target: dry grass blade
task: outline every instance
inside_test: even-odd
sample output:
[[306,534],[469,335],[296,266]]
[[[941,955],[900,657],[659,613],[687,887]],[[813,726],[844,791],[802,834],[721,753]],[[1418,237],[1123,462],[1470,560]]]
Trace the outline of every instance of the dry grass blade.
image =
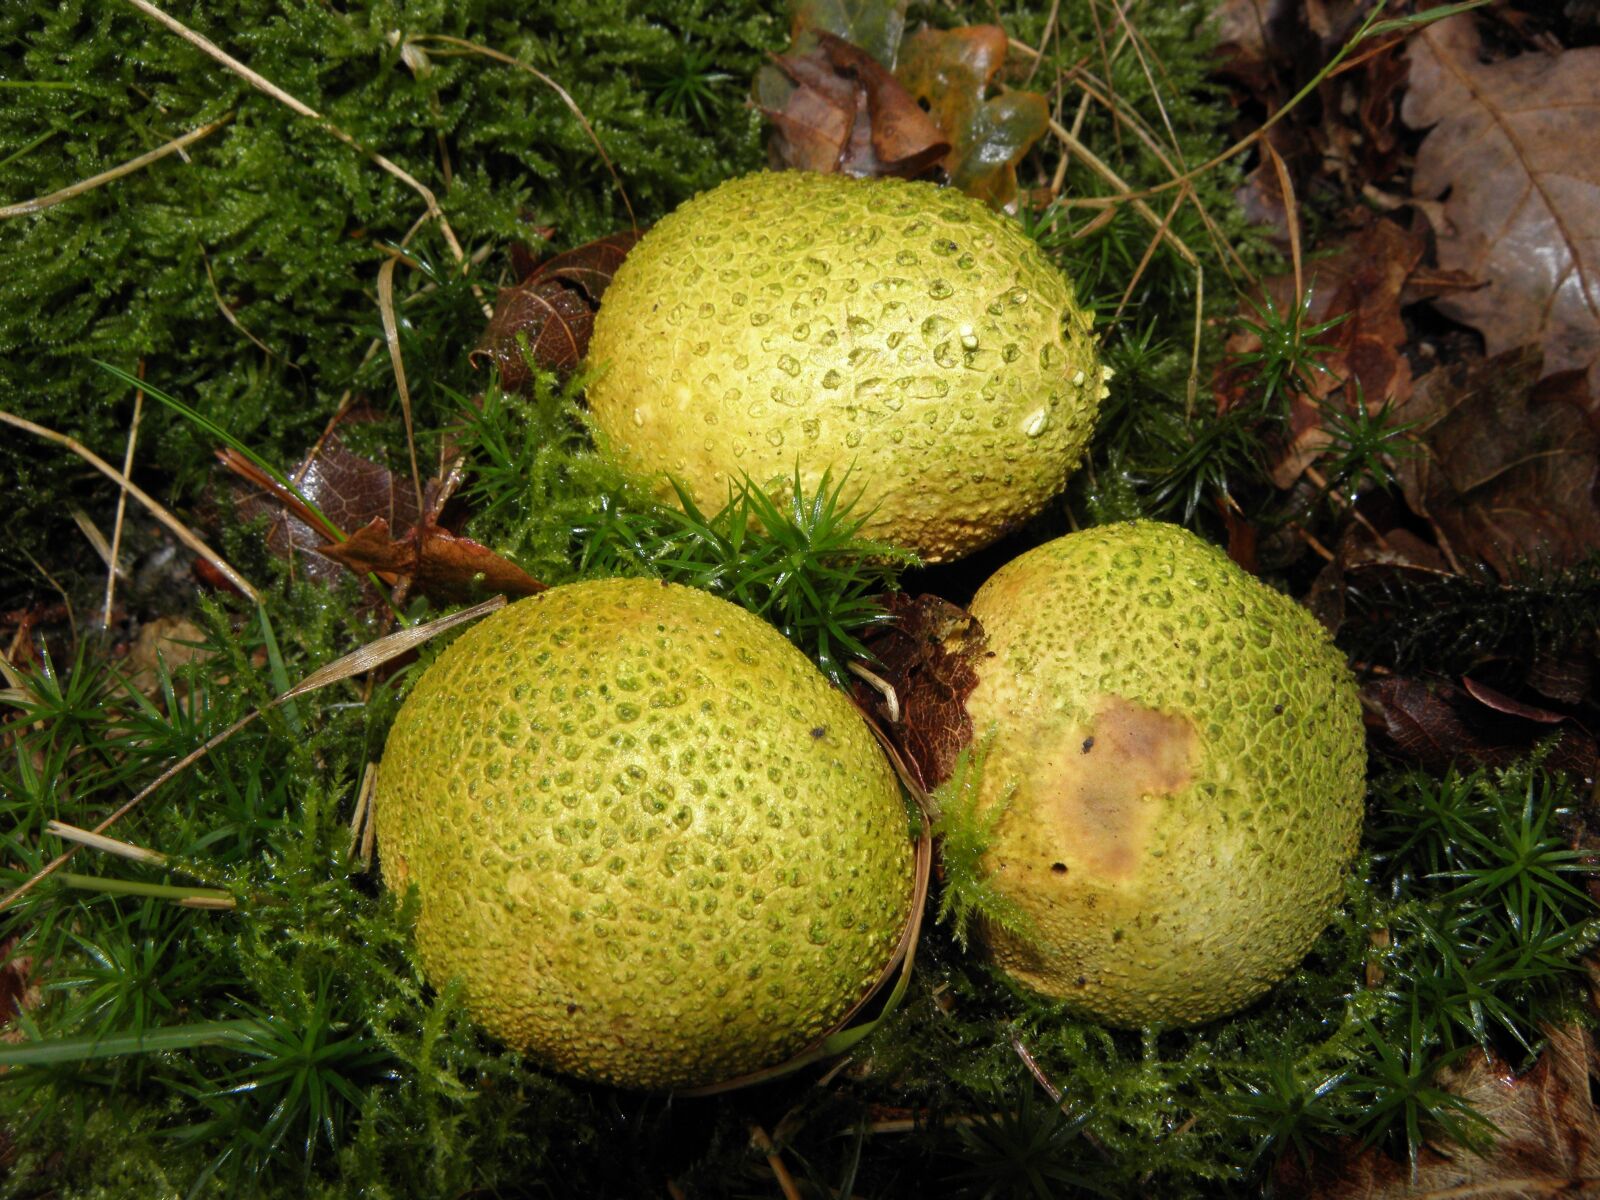
[[108,837],[53,819],[47,822],[45,831],[66,841],[137,862],[153,865],[165,865],[168,856],[160,852]]
[[390,255],[380,267],[378,277],[378,300],[385,339],[394,372],[404,419],[418,512],[422,512],[426,509],[416,451],[411,401],[398,335],[398,328],[393,299],[393,278],[398,256]]
[[464,623],[475,620],[505,606],[506,596],[495,596],[474,606],[421,625],[406,628],[371,642],[312,672],[274,701],[280,703],[323,687],[364,673],[430,640],[439,634]]
[[1284,201],[1285,213],[1290,246],[1294,285],[1294,324],[1297,331],[1300,322],[1304,292],[1302,247],[1296,197],[1289,171],[1279,152],[1269,140],[1264,140],[1263,145],[1272,162]]
[[297,113],[314,121],[335,138],[366,156],[376,165],[418,193],[424,199],[429,216],[437,222],[450,250],[458,262],[465,263],[466,255],[444,215],[432,190],[382,154],[366,149],[350,135],[322,115],[223,50],[216,44],[169,15],[148,0],[126,0],[132,5],[258,89]]
[[779,1151],[763,1128],[758,1125],[751,1125],[751,1143],[764,1157],[785,1200],[802,1200],[801,1194]]
[[[125,517],[127,494],[126,488],[120,488],[114,520],[102,623],[109,628],[113,615],[118,562]],[[142,389],[135,389],[133,414],[130,423],[123,467],[123,477],[130,477],[142,413],[144,394]],[[137,366],[137,374],[142,380],[146,366],[142,357]]]
[[[496,596],[471,608],[380,638],[316,670],[264,706],[245,715],[167,768],[160,775],[86,833],[101,835],[164,785],[268,711],[302,695],[370,671],[451,628],[498,609],[506,603],[505,596]],[[64,865],[82,846],[77,842],[0,900],[0,911],[4,911]]]
[[455,47],[470,53],[478,54],[500,63],[529,73],[552,90],[577,119],[597,151],[617,187],[619,195],[628,214],[633,231],[638,232],[638,222],[623,182],[588,119],[567,91],[552,78],[530,65],[494,49],[468,40],[441,34],[427,34],[408,39],[413,42],[435,42]]
[[44,210],[86,193],[118,178],[135,172],[208,136],[229,122],[234,114],[228,113],[222,117],[108,170],[87,178],[50,194],[0,208],[0,219],[26,215]]
[[210,563],[241,592],[257,605],[261,603],[260,594],[245,578],[174,515],[113,467],[74,439],[0,409],[0,422],[21,429],[66,448],[115,482],[142,504],[185,545]]
[[1161,242],[1163,235],[1170,230],[1171,223],[1180,208],[1188,197],[1189,193],[1186,188],[1176,199],[1164,217],[1161,225],[1148,243],[1120,299],[1111,319],[1113,325],[1118,321]]
[[206,253],[203,245],[197,241],[196,245],[207,277],[208,284],[219,310],[226,320],[244,337],[269,357],[276,359],[297,370],[303,370],[298,363],[274,350],[244,326],[235,313],[225,300],[218,286],[209,257]]

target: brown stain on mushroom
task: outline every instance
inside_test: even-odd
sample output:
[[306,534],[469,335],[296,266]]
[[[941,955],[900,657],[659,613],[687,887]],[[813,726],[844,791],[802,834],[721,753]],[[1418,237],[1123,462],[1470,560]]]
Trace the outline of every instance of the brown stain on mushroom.
[[1053,871],[1053,864],[1064,861],[1075,871],[1081,868],[1092,878],[1115,880],[1133,875],[1145,849],[1157,802],[1186,788],[1194,776],[1199,747],[1197,733],[1189,720],[1113,696],[1106,697],[1089,727],[1069,727],[1040,747],[1049,769],[1041,773],[1033,800],[1038,812],[1047,817],[1051,845],[1041,846]]

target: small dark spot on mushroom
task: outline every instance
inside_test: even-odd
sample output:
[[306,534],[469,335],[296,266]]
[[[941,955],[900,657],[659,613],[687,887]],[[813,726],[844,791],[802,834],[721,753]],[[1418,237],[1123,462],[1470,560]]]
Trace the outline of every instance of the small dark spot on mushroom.
[[1091,751],[1095,743],[1095,737],[1091,736],[1084,739],[1082,745],[1082,753],[1087,754]]
[[1076,986],[1081,988],[1087,986],[1087,977],[1079,975],[1075,982]]
[[1285,706],[1280,703],[1273,706],[1273,711],[1274,715],[1282,715],[1285,710]]
[[574,1003],[568,1003],[566,1006],[566,1013],[570,1016],[575,1014],[578,1010],[579,1006]]
[[826,726],[818,725],[811,730],[811,736],[815,739],[821,739],[827,734]]
[[990,650],[985,653],[985,658],[991,658],[996,657],[997,651]]
[[1124,937],[1123,931],[1119,929],[1120,930],[1114,930],[1112,936],[1113,943],[1120,943]]
[[1054,862],[1050,868],[1053,873],[1058,874],[1063,874],[1067,873],[1068,867],[1062,862]]

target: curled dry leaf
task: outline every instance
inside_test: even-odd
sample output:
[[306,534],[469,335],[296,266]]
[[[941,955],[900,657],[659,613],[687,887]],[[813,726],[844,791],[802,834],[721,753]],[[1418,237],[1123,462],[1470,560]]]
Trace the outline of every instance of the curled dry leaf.
[[458,602],[498,593],[524,597],[545,589],[544,585],[490,549],[473,540],[452,533],[434,524],[419,525],[401,538],[394,538],[386,521],[379,517],[341,542],[323,544],[318,552],[358,573],[373,572],[390,583],[409,576],[419,591],[442,602]]
[[776,129],[769,150],[775,166],[856,176],[893,176],[914,178],[925,174],[942,160],[950,146],[940,129],[882,64],[854,44],[825,31],[811,34],[812,50],[775,57],[756,81],[758,102]]
[[1001,209],[1014,206],[1017,196],[1016,164],[1048,131],[1051,110],[1045,96],[1005,87],[999,80],[1005,65],[1008,41],[1004,30],[995,24],[947,30],[921,29],[905,41],[895,73],[915,99],[924,103],[950,140],[950,150],[942,162],[952,185]]
[[1431,371],[1418,382],[1411,400],[1400,411],[1405,420],[1419,423],[1417,435],[1428,453],[1399,464],[1398,476],[1408,506],[1431,523],[1442,547],[1457,562],[1476,560],[1488,563],[1504,579],[1513,579],[1529,564],[1554,568],[1570,566],[1600,548],[1600,411],[1581,374],[1573,370],[1547,377],[1540,348],[1531,345],[1487,359],[1468,359]]
[[1418,1156],[1415,1171],[1375,1149],[1357,1150],[1353,1141],[1344,1144],[1342,1155],[1319,1153],[1307,1161],[1288,1153],[1280,1162],[1275,1182],[1277,1194],[1299,1200],[1420,1200],[1473,1197],[1498,1200],[1554,1196],[1592,1197],[1600,1193],[1600,1122],[1591,1090],[1595,1055],[1587,1031],[1574,1026],[1547,1030],[1548,1041],[1536,1065],[1520,1077],[1501,1061],[1475,1050],[1461,1064],[1440,1070],[1437,1081],[1443,1088],[1469,1101],[1496,1129],[1491,1143],[1481,1155],[1461,1146],[1426,1146]]
[[1424,28],[1409,42],[1410,86],[1401,114],[1409,126],[1430,129],[1419,148],[1412,187],[1417,196],[1433,199],[1446,195],[1445,214],[1453,230],[1438,239],[1440,266],[1464,270],[1488,282],[1482,290],[1444,297],[1437,306],[1450,317],[1479,329],[1492,356],[1532,343],[1544,347],[1544,371],[1586,370],[1592,391],[1600,391],[1600,47],[1529,53],[1496,63],[1480,62],[1481,46],[1473,14],[1460,14]]
[[576,369],[586,354],[598,305],[617,268],[641,235],[635,231],[623,231],[558,255],[538,266],[517,285],[499,291],[493,315],[479,343],[470,356],[474,364],[484,358],[498,368],[502,387],[515,392],[528,384],[530,375],[527,361],[517,339],[525,338],[529,355],[540,368],[564,374]]
[[898,723],[889,721],[879,693],[861,682],[854,685],[857,703],[874,715],[898,744],[903,761],[924,791],[932,791],[951,775],[960,752],[972,742],[974,731],[965,701],[977,684],[975,663],[988,652],[981,624],[963,609],[930,594],[912,598],[895,593],[884,600],[893,619],[866,640],[877,661],[873,671],[895,689],[900,710]]
[[[1536,718],[1512,709],[1516,703],[1490,703],[1482,697],[1487,692],[1505,702],[1510,700],[1476,682],[1469,689],[1444,680],[1426,681],[1409,677],[1390,676],[1366,682],[1360,693],[1369,729],[1385,749],[1399,758],[1433,771],[1443,770],[1454,764],[1505,766],[1526,756],[1539,742],[1552,736],[1552,725],[1541,710]],[[1570,771],[1585,779],[1594,777],[1598,759],[1595,739],[1571,723],[1563,725],[1547,761],[1550,767]]]

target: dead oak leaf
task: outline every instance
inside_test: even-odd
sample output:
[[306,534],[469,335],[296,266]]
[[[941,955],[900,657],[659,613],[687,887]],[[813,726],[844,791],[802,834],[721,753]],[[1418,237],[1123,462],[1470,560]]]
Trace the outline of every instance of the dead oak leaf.
[[1417,196],[1435,199],[1448,192],[1444,212],[1454,232],[1439,236],[1438,253],[1442,268],[1469,272],[1488,284],[1480,290],[1443,297],[1436,305],[1447,315],[1481,331],[1491,356],[1531,343],[1544,346],[1546,372],[1587,369],[1592,390],[1600,393],[1600,47],[1571,49],[1558,54],[1528,53],[1497,63],[1479,62],[1480,43],[1473,15],[1461,14],[1426,27],[1410,41],[1410,87],[1402,108],[1403,119],[1414,128],[1431,128],[1419,148],[1412,188]]
[[[501,385],[511,391],[521,390],[531,380],[528,358],[543,369],[566,374],[576,369],[586,355],[596,311],[615,272],[640,236],[639,231],[622,231],[558,255],[535,267],[519,284],[499,291],[493,315],[470,359],[475,363],[485,358],[499,369]],[[526,357],[518,339],[527,341]]]
[[863,177],[892,176],[914,179],[928,172],[944,158],[950,146],[937,124],[925,113],[883,64],[859,47],[827,31],[805,31],[792,52],[777,57],[758,74],[755,87],[758,103],[775,128],[768,152],[774,166]]
[[388,523],[379,517],[341,542],[329,542],[319,547],[320,553],[359,574],[371,572],[388,581],[410,576],[417,590],[442,602],[466,601],[497,593],[521,597],[544,590],[544,585],[487,547],[430,523],[416,527],[399,540],[392,536]]
[[1417,382],[1411,401],[1401,409],[1402,418],[1419,426],[1416,436],[1427,452],[1399,464],[1397,475],[1408,507],[1432,524],[1441,546],[1456,564],[1472,560],[1486,562],[1505,580],[1515,579],[1528,563],[1557,568],[1569,567],[1600,548],[1600,408],[1576,370],[1547,376],[1539,347],[1530,345],[1489,359],[1468,359],[1433,370]]
[[1587,1031],[1577,1026],[1549,1030],[1545,1048],[1535,1066],[1519,1077],[1503,1062],[1476,1050],[1459,1065],[1443,1068],[1436,1079],[1440,1086],[1465,1099],[1496,1128],[1491,1144],[1480,1154],[1464,1147],[1427,1145],[1419,1154],[1414,1174],[1409,1167],[1372,1148],[1355,1152],[1347,1144],[1345,1156],[1317,1155],[1307,1164],[1291,1153],[1281,1160],[1275,1181],[1278,1194],[1303,1200],[1441,1200],[1445,1197],[1516,1198],[1600,1196],[1600,1121],[1591,1092],[1593,1048]]
[[1002,210],[1015,205],[1017,195],[1016,165],[1049,129],[1049,102],[1040,94],[1007,88],[998,81],[1005,64],[1008,42],[1005,30],[995,24],[946,30],[922,29],[905,41],[895,73],[916,100],[924,104],[951,141],[943,163],[951,185]]

